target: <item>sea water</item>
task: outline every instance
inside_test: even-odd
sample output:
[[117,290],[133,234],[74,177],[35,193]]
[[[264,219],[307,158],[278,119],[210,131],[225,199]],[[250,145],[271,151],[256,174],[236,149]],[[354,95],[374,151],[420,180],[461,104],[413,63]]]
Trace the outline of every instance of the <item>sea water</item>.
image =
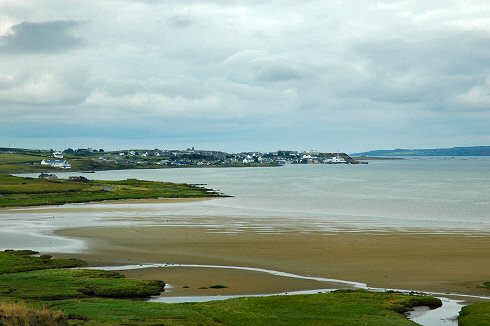
[[[42,229],[98,225],[112,225],[135,224],[204,227],[210,232],[235,233],[245,231],[254,231],[260,233],[279,233],[291,230],[306,232],[316,231],[371,232],[401,231],[429,234],[449,234],[460,233],[477,236],[490,233],[490,157],[432,157],[391,160],[372,161],[366,165],[288,165],[276,167],[232,168],[183,168],[120,170],[91,173],[67,172],[57,173],[58,177],[64,178],[75,175],[83,175],[88,178],[107,180],[134,178],[148,180],[202,184],[232,197],[193,202],[168,203],[148,202],[126,202],[67,204],[55,209],[48,207],[11,210],[0,210],[0,233],[8,229],[10,238],[14,231],[24,230],[31,235],[38,227]],[[0,236],[0,247],[5,247],[2,241]],[[33,177],[38,175],[24,174]]]

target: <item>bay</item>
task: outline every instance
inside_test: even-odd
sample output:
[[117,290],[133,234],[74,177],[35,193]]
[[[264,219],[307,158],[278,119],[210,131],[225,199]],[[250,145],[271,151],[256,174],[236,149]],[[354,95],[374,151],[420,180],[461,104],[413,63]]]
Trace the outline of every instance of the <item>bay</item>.
[[[70,248],[81,247],[81,244],[52,236],[50,231],[61,228],[87,226],[128,225],[159,225],[204,227],[208,232],[236,233],[246,230],[261,233],[279,233],[291,230],[336,232],[378,232],[397,231],[434,234],[467,234],[471,236],[488,235],[490,231],[490,158],[484,157],[443,158],[442,157],[373,161],[366,165],[287,165],[278,167],[143,169],[102,171],[94,173],[66,172],[57,173],[58,177],[65,178],[75,175],[83,175],[88,178],[110,180],[133,178],[149,180],[202,184],[233,197],[193,202],[165,203],[150,201],[68,204],[62,206],[13,209],[0,209],[0,247],[6,248],[33,247],[44,249],[54,246],[61,251]],[[37,173],[21,175],[37,177]]]

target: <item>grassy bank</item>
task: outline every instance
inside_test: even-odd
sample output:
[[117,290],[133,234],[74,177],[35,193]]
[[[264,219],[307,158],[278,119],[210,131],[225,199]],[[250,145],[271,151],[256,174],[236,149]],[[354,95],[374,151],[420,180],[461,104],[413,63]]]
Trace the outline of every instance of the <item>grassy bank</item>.
[[[241,298],[201,303],[169,304],[127,300],[147,297],[158,294],[164,289],[165,284],[161,281],[143,281],[126,278],[118,272],[59,268],[85,266],[84,262],[77,260],[52,259],[45,255],[33,257],[33,251],[8,251],[0,253],[0,265],[2,269],[0,276],[0,325],[416,325],[405,317],[404,313],[417,306],[440,307],[441,300],[426,296],[346,290],[323,294]],[[489,319],[489,305],[485,303],[466,307],[461,314],[461,325],[486,325]]]
[[147,297],[158,294],[163,291],[165,284],[160,281],[141,281],[133,279],[127,279],[120,273],[107,271],[93,270],[66,269],[87,266],[86,262],[74,259],[51,259],[50,255],[31,256],[37,252],[21,250],[23,251],[8,250],[0,253],[0,297],[7,298],[15,298],[37,300],[52,300],[89,297],[95,296],[100,297]]
[[61,268],[82,267],[87,266],[87,263],[83,261],[75,259],[51,259],[51,256],[47,255],[43,255],[39,257],[31,256],[38,253],[30,250],[7,250],[4,252],[0,253],[0,275],[10,273],[15,273],[38,270]]
[[416,305],[427,304],[434,306],[439,304],[439,300],[430,298],[383,293],[372,293],[361,291],[324,294],[242,298],[202,303],[168,304],[100,299],[66,300],[48,303],[52,309],[61,310],[70,318],[84,321],[90,325],[367,325],[416,325],[401,314]]
[[476,303],[462,308],[459,317],[459,326],[486,326],[490,324],[490,302],[479,302],[481,303]]
[[182,198],[215,197],[220,195],[214,191],[194,185],[146,181],[131,179],[120,181],[108,181],[88,180],[85,182],[80,182],[65,180],[49,180],[33,178],[25,178],[0,174],[0,207],[54,205],[68,203],[75,203],[95,201],[125,199],[160,198]]
[[314,325],[319,324],[348,325],[369,323],[371,325],[411,325],[403,314],[414,306],[425,305],[436,307],[442,303],[437,299],[421,296],[411,296],[392,293],[373,293],[362,291],[342,291],[326,294],[266,297],[262,298],[243,298],[203,303],[175,304],[152,303],[107,298],[139,298],[159,294],[164,288],[165,284],[161,281],[143,281],[125,278],[121,273],[96,270],[62,269],[57,267],[78,267],[86,264],[78,260],[52,259],[48,256],[33,257],[31,251],[9,251],[0,253],[2,272],[0,276],[0,318],[6,325],[8,320],[46,320],[46,325],[217,325],[261,325],[270,324],[293,325]]

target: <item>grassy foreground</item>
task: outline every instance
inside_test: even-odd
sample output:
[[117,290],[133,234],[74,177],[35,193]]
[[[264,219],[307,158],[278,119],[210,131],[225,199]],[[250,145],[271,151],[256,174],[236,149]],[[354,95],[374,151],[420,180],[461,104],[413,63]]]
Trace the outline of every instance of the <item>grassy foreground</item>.
[[425,296],[405,295],[394,293],[375,293],[363,291],[338,291],[327,294],[241,298],[203,303],[170,304],[123,300],[119,298],[142,298],[159,294],[164,288],[165,284],[161,281],[143,281],[125,278],[121,273],[96,270],[64,269],[58,267],[83,266],[83,262],[76,260],[64,260],[52,259],[48,256],[32,257],[32,251],[9,251],[0,253],[2,272],[0,276],[0,325],[321,325],[415,325],[402,314],[415,306],[426,305],[433,307],[441,306],[440,300]]
[[367,325],[416,325],[405,317],[402,313],[414,306],[425,304],[435,306],[439,304],[438,300],[433,298],[384,293],[371,293],[363,291],[350,291],[325,294],[240,298],[223,301],[215,301],[203,303],[169,304],[100,299],[68,300],[50,303],[51,308],[64,311],[68,317],[86,321],[88,325]]
[[119,181],[111,181],[89,180],[86,182],[78,182],[60,179],[58,180],[49,180],[33,178],[26,178],[0,174],[0,207],[27,206],[50,205],[95,201],[125,199],[160,198],[219,197],[219,194],[212,190],[193,185],[164,182],[156,182],[131,179]]

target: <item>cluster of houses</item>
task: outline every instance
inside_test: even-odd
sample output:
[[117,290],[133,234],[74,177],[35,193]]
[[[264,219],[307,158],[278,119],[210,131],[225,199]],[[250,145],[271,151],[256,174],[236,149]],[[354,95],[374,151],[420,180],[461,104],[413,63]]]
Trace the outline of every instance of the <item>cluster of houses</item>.
[[128,150],[111,152],[107,152],[88,149],[60,152],[54,152],[51,159],[45,159],[39,164],[62,169],[70,169],[71,165],[67,160],[63,158],[63,154],[81,153],[97,159],[101,164],[116,165],[133,165],[176,166],[217,166],[228,165],[232,166],[251,165],[273,165],[296,164],[355,164],[364,163],[354,160],[345,153],[320,153],[316,151],[304,151],[304,152],[280,150],[273,152],[252,152],[228,153],[219,151],[197,150],[193,147],[185,150]]
[[238,165],[243,164],[248,165],[252,164],[267,165],[302,164],[337,164],[358,163],[344,153],[321,153],[314,151],[301,152],[295,151],[280,151],[266,153],[256,152],[229,153],[218,151],[197,150],[193,148],[189,148],[185,150],[159,150],[159,149],[144,151],[130,150],[115,152],[106,152],[98,157],[99,161],[108,163],[123,164],[149,164],[175,166],[229,165]]

